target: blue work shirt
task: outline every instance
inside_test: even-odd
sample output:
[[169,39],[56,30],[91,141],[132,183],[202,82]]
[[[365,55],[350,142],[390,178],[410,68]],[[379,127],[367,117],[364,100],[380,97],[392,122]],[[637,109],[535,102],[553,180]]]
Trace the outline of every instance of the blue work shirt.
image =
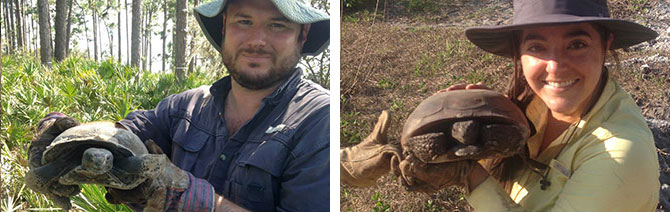
[[170,158],[175,165],[212,184],[218,194],[241,206],[254,211],[329,211],[329,94],[320,86],[308,80],[302,79],[302,70],[296,69],[293,75],[279,86],[277,90],[263,99],[257,113],[230,138],[224,117],[224,105],[225,99],[231,88],[231,76],[222,78],[211,86],[203,86],[170,96],[162,100],[154,110],[132,112],[123,120],[118,122],[139,136],[143,141],[153,139]]

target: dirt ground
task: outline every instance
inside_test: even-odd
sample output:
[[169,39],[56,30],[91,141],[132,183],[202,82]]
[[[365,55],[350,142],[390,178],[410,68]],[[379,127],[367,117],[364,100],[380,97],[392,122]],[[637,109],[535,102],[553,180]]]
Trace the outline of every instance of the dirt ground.
[[[342,16],[341,65],[341,136],[340,145],[344,147],[356,144],[371,131],[377,116],[383,110],[390,110],[393,118],[393,126],[390,135],[391,140],[398,142],[401,128],[404,120],[420,101],[437,91],[455,83],[472,83],[482,81],[495,90],[504,91],[511,73],[512,61],[486,53],[473,45],[465,38],[464,30],[471,26],[504,24],[512,14],[512,0],[470,1],[437,1],[418,10],[409,8],[409,0],[387,1],[380,0],[376,13],[373,5],[370,9],[353,11],[346,9]],[[618,51],[620,68],[613,58],[609,58],[606,64],[610,69],[614,78],[631,94],[647,118],[670,121],[670,48],[670,2],[663,0],[636,1],[618,0],[609,2],[614,17],[636,21],[652,28],[662,35],[656,40]],[[458,189],[449,189],[433,195],[408,192],[398,185],[393,175],[389,174],[381,178],[373,188],[353,188],[342,184],[340,192],[341,211],[472,211]],[[659,145],[659,155],[670,152],[670,145]],[[665,172],[670,173],[666,163]]]

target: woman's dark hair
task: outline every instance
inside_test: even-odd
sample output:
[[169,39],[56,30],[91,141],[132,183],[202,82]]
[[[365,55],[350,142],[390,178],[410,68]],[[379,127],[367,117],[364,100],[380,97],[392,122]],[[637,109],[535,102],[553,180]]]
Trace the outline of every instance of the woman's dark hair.
[[[520,57],[521,31],[517,31],[513,33],[512,44],[513,62],[514,68],[512,77],[508,86],[507,93],[508,97],[524,112],[535,95],[525,79],[520,62]],[[491,175],[505,185],[506,190],[511,189],[511,183],[509,183],[519,171],[528,166],[529,155],[527,147],[519,154],[511,157],[501,159],[497,159],[490,161],[485,165]],[[595,90],[596,94],[591,98],[589,106],[583,114],[586,114],[596,102],[609,76],[609,72],[603,63],[601,78],[598,85]],[[606,48],[610,33],[606,28],[596,24],[591,24],[600,35],[604,52],[608,51]],[[619,63],[618,56],[616,52],[611,50],[611,54],[614,58],[618,66]],[[531,128],[531,135],[536,133],[532,123],[528,121]]]

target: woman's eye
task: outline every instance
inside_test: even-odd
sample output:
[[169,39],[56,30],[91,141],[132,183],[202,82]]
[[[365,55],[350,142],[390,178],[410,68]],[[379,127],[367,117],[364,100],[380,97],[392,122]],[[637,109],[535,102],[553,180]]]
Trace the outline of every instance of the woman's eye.
[[580,41],[576,41],[578,42],[574,42],[570,44],[568,48],[571,49],[581,49],[586,47],[587,46],[584,42]]
[[539,52],[544,50],[544,48],[542,46],[538,45],[532,45],[528,47],[527,50],[527,51],[532,52]]

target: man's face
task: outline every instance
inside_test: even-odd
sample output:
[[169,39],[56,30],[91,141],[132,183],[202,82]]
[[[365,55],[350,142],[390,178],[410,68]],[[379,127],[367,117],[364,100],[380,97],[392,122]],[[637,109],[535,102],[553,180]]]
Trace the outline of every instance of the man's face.
[[291,21],[284,17],[281,13],[269,0],[243,0],[230,3],[224,15],[223,44],[222,57],[225,64],[235,81],[245,88],[257,90],[271,87],[290,77],[299,59],[302,46],[304,44],[309,25],[305,25],[303,32],[303,37],[299,38],[301,28],[299,24]]

